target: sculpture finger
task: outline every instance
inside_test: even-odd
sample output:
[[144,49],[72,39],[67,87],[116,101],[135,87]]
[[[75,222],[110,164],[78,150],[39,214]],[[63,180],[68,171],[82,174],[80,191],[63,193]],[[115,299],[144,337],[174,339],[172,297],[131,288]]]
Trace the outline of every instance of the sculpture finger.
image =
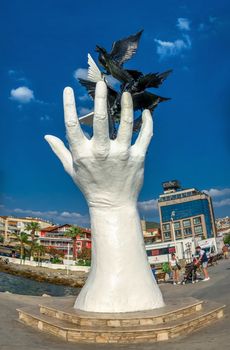
[[94,111],[93,128],[93,138],[96,143],[96,146],[99,146],[99,148],[106,148],[108,144],[109,140],[109,127],[108,123],[107,102],[107,87],[105,82],[103,81],[99,81],[96,86],[95,97]]
[[77,115],[73,90],[69,87],[65,87],[63,95],[64,105],[64,113],[65,123],[68,141],[71,149],[74,152],[78,149],[80,144],[86,140],[85,136],[81,128],[81,126]]
[[70,152],[65,146],[63,142],[58,138],[54,136],[50,135],[46,135],[45,138],[45,139],[49,144],[51,148],[56,155],[60,160],[62,162],[63,166],[67,173],[72,176],[73,166],[72,156]]
[[149,145],[150,142],[153,135],[153,121],[152,116],[149,110],[147,110],[147,109],[143,111],[142,116],[142,124],[140,132],[134,146],[143,154],[145,154]]
[[130,146],[132,137],[133,129],[133,104],[131,94],[127,92],[122,93],[121,106],[121,119],[117,137],[117,141],[128,147]]

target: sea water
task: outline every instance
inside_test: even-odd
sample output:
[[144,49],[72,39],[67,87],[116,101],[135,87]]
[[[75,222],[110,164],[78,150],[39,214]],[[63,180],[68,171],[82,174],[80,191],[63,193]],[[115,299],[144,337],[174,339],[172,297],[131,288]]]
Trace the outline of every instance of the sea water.
[[4,272],[0,272],[0,292],[6,292],[6,291],[17,294],[40,296],[47,294],[53,296],[60,296],[77,295],[81,289],[72,287],[60,285],[55,285],[50,283],[34,281],[34,280],[19,276],[15,276]]

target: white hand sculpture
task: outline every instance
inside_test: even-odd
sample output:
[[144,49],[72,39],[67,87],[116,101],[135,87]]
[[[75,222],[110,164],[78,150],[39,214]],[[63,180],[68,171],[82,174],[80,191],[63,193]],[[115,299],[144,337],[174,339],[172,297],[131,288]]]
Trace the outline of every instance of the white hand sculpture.
[[141,130],[135,144],[131,146],[131,142],[133,127],[133,110],[131,94],[125,92],[122,97],[121,106],[121,121],[116,140],[110,140],[109,133],[107,110],[107,88],[105,82],[101,81],[96,85],[93,131],[93,136],[91,141],[84,135],[77,116],[73,91],[68,86],[64,91],[64,106],[65,122],[70,151],[65,146],[61,140],[48,134],[45,138],[62,163],[65,169],[83,193],[89,206],[92,232],[92,265],[88,279],[76,300],[75,307],[84,311],[101,312],[126,312],[146,310],[164,306],[160,290],[154,279],[147,259],[137,207],[137,200],[143,181],[145,155],[152,136],[153,125],[151,114],[147,109],[143,113],[143,122]]

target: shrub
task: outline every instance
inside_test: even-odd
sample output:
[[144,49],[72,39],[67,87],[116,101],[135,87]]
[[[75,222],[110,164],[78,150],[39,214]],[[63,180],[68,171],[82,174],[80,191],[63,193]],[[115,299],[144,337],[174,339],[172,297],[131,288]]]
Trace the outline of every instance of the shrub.
[[162,265],[162,271],[169,274],[171,271],[169,265],[169,263],[168,262],[164,262]]
[[77,266],[91,266],[91,260],[78,259],[76,263]]
[[51,259],[51,263],[56,264],[62,264],[62,260],[56,257]]
[[228,235],[224,237],[224,242],[225,244],[229,244],[230,246],[230,234],[228,234]]

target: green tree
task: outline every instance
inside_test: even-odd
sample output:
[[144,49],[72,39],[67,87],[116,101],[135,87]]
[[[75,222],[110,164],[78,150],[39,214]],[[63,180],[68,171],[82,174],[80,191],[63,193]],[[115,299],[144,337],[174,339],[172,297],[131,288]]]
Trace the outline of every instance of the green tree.
[[38,265],[41,261],[41,257],[44,256],[47,251],[46,247],[37,243],[35,243],[33,249],[34,247],[34,255],[36,254],[37,259],[38,263]]
[[84,234],[81,228],[76,226],[72,226],[65,232],[65,236],[68,237],[70,237],[72,239],[73,243],[73,258],[75,261],[76,257],[76,243],[77,237],[83,237],[84,235]]
[[4,238],[1,234],[0,236],[0,243],[3,243],[4,242]]
[[90,261],[91,259],[91,249],[84,247],[78,255],[78,258],[83,260],[87,260]]
[[25,246],[28,245],[28,234],[25,232],[21,232],[18,234],[14,234],[14,236],[16,239],[16,241],[18,241],[20,245],[20,263],[22,263],[23,258],[24,260],[25,252]]
[[34,247],[36,242],[36,238],[35,236],[36,232],[40,231],[41,229],[41,228],[38,222],[30,222],[32,223],[28,223],[25,228],[26,231],[30,231],[31,243],[30,241],[31,249],[30,253],[32,258],[34,257]]
[[46,246],[47,253],[54,258],[57,258],[55,257],[60,258],[60,257],[62,258],[64,257],[64,253],[61,251],[51,246],[47,247]]
[[230,244],[230,234],[228,234],[228,235],[224,237],[224,243],[226,244]]

